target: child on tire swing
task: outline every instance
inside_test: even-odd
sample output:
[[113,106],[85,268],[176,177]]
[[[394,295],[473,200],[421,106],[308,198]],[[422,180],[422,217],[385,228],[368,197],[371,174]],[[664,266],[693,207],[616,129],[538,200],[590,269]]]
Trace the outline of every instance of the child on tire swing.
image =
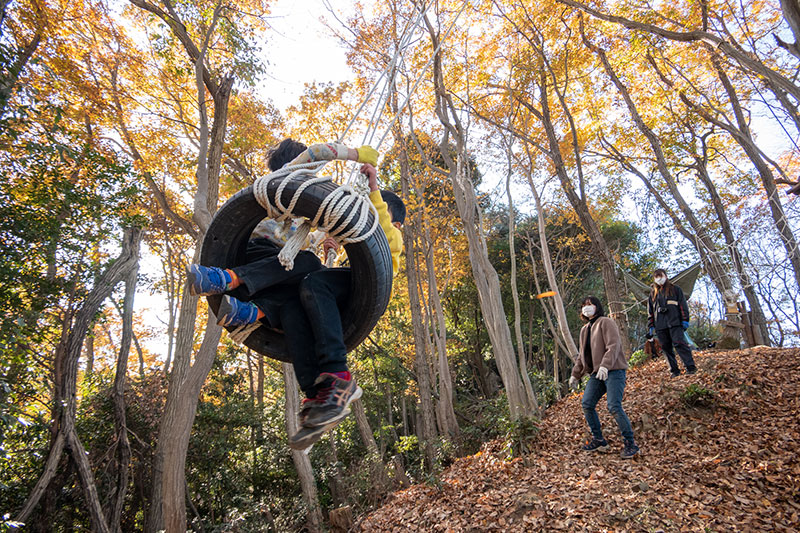
[[[247,264],[229,269],[191,264],[186,269],[191,294],[201,296],[216,294],[225,294],[218,310],[218,324],[225,326],[240,326],[266,320],[270,327],[282,329],[286,340],[286,347],[301,389],[305,395],[299,415],[301,429],[289,439],[290,447],[299,450],[307,449],[327,431],[339,423],[350,412],[349,403],[361,397],[362,391],[348,371],[341,319],[350,291],[351,276],[349,268],[325,268],[314,253],[304,250],[296,256],[292,270],[286,271],[277,258],[285,239],[271,232],[265,236],[253,238],[247,245]],[[352,160],[363,163],[361,170],[368,178],[370,192],[369,197],[379,214],[379,223],[387,238],[392,256],[393,275],[398,273],[400,255],[403,247],[401,229],[407,211],[403,202],[394,192],[378,189],[376,168],[378,152],[368,145],[355,150],[340,144],[317,144],[307,147],[302,143],[286,138],[270,154],[269,167],[273,172],[288,164],[299,164],[320,160]],[[339,244],[327,237],[323,245],[325,255]]]

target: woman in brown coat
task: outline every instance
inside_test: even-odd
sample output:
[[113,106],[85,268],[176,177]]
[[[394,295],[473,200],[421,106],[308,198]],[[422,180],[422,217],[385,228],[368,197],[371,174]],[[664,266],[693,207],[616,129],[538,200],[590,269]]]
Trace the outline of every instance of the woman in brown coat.
[[626,382],[627,361],[622,351],[619,330],[614,320],[605,316],[601,302],[595,296],[589,296],[582,301],[581,318],[586,323],[580,331],[580,351],[572,371],[570,386],[575,388],[583,375],[589,374],[590,377],[583,394],[582,405],[585,417],[593,437],[582,449],[586,451],[607,451],[608,443],[603,436],[600,422],[596,409],[597,402],[606,394],[608,410],[614,417],[624,440],[624,446],[620,456],[624,458],[631,458],[638,453],[639,449],[634,440],[633,430],[629,418],[621,406]]

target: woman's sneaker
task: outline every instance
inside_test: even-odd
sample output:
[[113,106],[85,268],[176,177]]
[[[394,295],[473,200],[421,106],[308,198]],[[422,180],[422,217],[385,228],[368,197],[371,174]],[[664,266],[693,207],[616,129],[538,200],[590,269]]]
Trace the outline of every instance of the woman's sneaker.
[[223,269],[216,267],[210,267],[194,264],[190,264],[186,268],[190,294],[197,296],[203,296],[221,294],[225,292],[230,281],[228,274]]
[[254,304],[250,302],[244,302],[228,295],[224,295],[220,304],[217,314],[217,324],[223,326],[241,326],[255,323],[258,319],[258,307]]
[[304,423],[304,427],[311,427],[326,426],[331,423],[341,421],[349,412],[349,406],[351,402],[360,398],[363,392],[361,388],[357,386],[354,380],[345,380],[328,373],[323,373],[317,379],[315,383],[318,387],[316,402],[312,404]]
[[584,451],[593,452],[604,452],[609,448],[607,441],[604,439],[599,439],[593,438],[592,440],[587,442],[582,448]]
[[632,441],[625,441],[623,450],[621,451],[620,456],[624,459],[629,459],[639,453],[639,447],[634,443],[636,442]]

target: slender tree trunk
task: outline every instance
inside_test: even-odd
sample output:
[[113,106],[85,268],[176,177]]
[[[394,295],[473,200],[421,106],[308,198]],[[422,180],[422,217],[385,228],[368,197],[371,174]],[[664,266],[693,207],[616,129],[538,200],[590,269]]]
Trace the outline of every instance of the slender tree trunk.
[[92,324],[88,333],[86,337],[85,344],[85,356],[86,360],[85,367],[85,374],[90,375],[93,373],[93,369],[95,353],[94,347],[95,335],[94,329],[96,325]]
[[[421,444],[427,468],[432,468],[435,459],[433,445],[433,440],[437,435],[434,418],[434,410],[432,388],[427,360],[426,341],[427,332],[425,330],[421,313],[422,306],[421,297],[418,290],[419,284],[419,255],[416,236],[420,222],[418,213],[412,213],[407,218],[403,236],[406,259],[406,270],[409,299],[415,343],[415,366],[420,398],[422,422],[420,429]],[[404,150],[401,154],[401,179],[402,193],[405,198],[410,198],[410,172]]]
[[[309,532],[314,533],[321,531],[323,520],[312,467],[308,454],[303,451],[292,450],[291,454],[300,481],[302,492],[308,508],[307,524]],[[288,435],[294,435],[299,429],[297,417],[300,408],[299,395],[299,386],[295,377],[292,365],[288,363],[282,363],[281,366],[285,384],[285,396],[286,400],[285,421]]]
[[[488,257],[488,251],[481,225],[481,219],[473,184],[469,175],[469,160],[467,156],[466,133],[458,118],[458,112],[445,87],[439,48],[439,37],[426,14],[424,18],[435,51],[433,64],[436,110],[436,114],[446,132],[440,144],[440,152],[448,169],[448,175],[453,187],[455,200],[468,242],[469,255],[481,308],[501,377],[505,386],[511,419],[516,420],[539,414],[535,396],[531,399],[526,393],[515,357],[510,331],[502,304],[502,298],[498,276]],[[450,136],[455,143],[455,151],[450,145]]]
[[426,266],[428,282],[428,298],[431,309],[430,315],[434,345],[436,349],[439,384],[438,390],[439,394],[438,408],[441,415],[444,434],[455,436],[459,433],[459,429],[454,410],[452,377],[448,362],[446,345],[447,341],[447,334],[444,313],[442,308],[435,268],[433,252],[433,245],[431,241],[429,228],[425,225],[426,244]]
[[21,522],[26,522],[56,473],[62,452],[66,448],[76,468],[86,499],[85,503],[90,515],[93,531],[110,532],[97,492],[96,486],[86,452],[79,440],[74,426],[77,408],[77,378],[81,349],[91,322],[102,304],[111,294],[117,283],[128,277],[130,271],[137,265],[141,233],[140,228],[127,228],[125,232],[121,254],[103,274],[89,293],[78,311],[70,318],[70,325],[65,324],[61,341],[56,349],[54,376],[54,408],[53,437],[45,469],[15,520]]
[[[552,297],[556,311],[556,315],[559,332],[567,350],[573,355],[578,353],[578,349],[574,342],[573,336],[569,330],[569,326],[563,301],[562,292],[555,276],[546,233],[546,226],[545,215],[540,196],[532,178],[529,166],[526,170],[526,175],[532,192],[534,196],[537,213],[537,224],[539,243],[542,253],[542,261],[550,288],[556,294]],[[531,258],[533,262],[532,249],[531,251]]]
[[122,319],[123,326],[121,344],[117,361],[113,393],[115,421],[115,430],[117,434],[117,462],[118,466],[116,491],[111,512],[109,524],[113,531],[121,532],[121,521],[129,480],[129,471],[131,456],[131,451],[126,420],[125,400],[124,396],[126,381],[128,361],[133,335],[133,322],[134,300],[139,265],[137,257],[137,262],[131,269],[125,282],[125,292]]
[[506,179],[506,189],[508,204],[508,239],[511,274],[511,286],[514,309],[514,329],[517,345],[518,366],[525,390],[531,404],[537,403],[536,395],[528,373],[528,364],[525,352],[521,326],[521,311],[517,281],[517,270],[515,240],[515,234],[516,230],[514,204],[511,189],[512,163],[512,153],[510,143],[508,149],[508,167]]

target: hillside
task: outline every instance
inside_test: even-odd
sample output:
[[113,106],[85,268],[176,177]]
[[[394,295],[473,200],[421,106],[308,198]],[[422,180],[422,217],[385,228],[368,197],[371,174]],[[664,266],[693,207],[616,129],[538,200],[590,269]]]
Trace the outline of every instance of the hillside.
[[641,454],[633,460],[622,460],[618,454],[622,441],[603,401],[597,406],[612,452],[604,454],[588,454],[578,449],[587,436],[578,393],[565,398],[547,411],[530,455],[508,461],[500,443],[490,443],[480,453],[459,460],[444,473],[438,486],[418,485],[396,494],[381,508],[361,520],[356,529],[366,532],[439,531],[443,532],[526,531],[799,531],[800,523],[800,349],[757,348],[737,351],[696,353],[699,374],[670,379],[664,360],[654,361],[629,371],[624,405],[634,425]]

